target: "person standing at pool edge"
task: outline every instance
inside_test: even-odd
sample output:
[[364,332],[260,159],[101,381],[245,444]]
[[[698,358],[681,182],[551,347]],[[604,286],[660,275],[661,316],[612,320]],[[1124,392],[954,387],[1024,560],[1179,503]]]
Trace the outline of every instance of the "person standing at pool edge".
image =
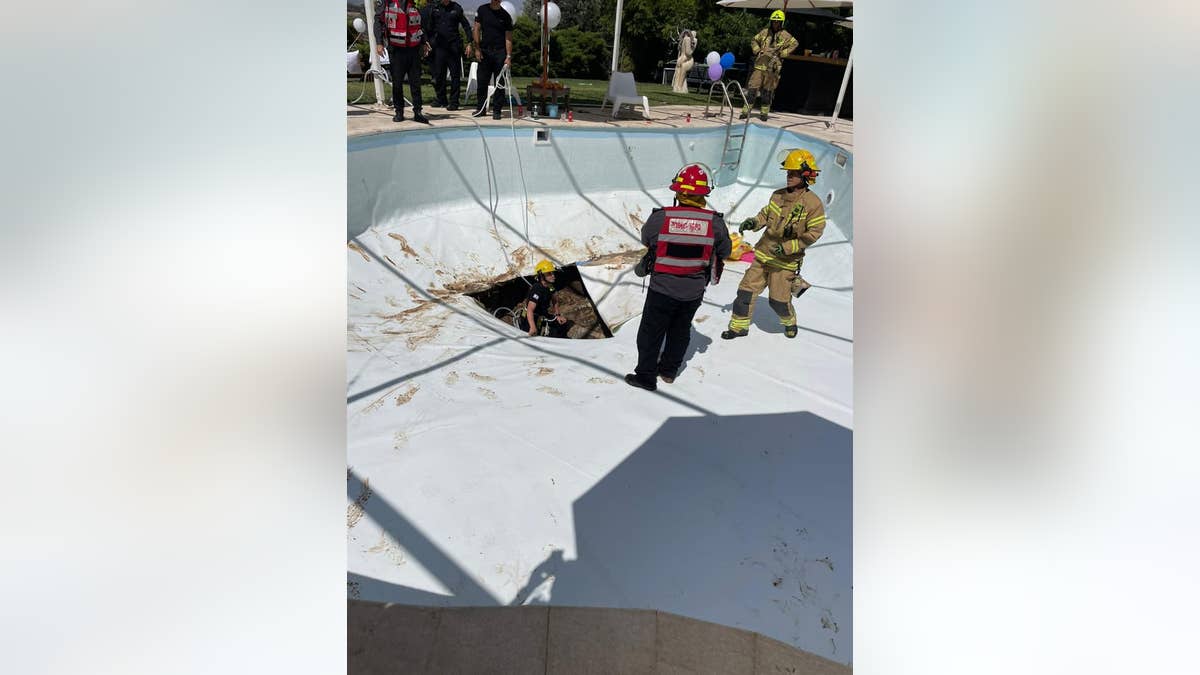
[[[431,35],[430,40],[433,56],[432,64],[435,95],[435,106],[445,107],[449,111],[459,110],[461,85],[461,64],[460,57],[464,55],[463,41],[462,34],[470,41],[472,37],[472,28],[465,16],[462,6],[452,0],[430,0],[428,28]],[[450,74],[450,96],[446,97],[446,75],[448,69]],[[470,56],[470,43],[464,54]],[[463,32],[459,32],[460,25]]]
[[[487,4],[480,5],[476,14],[474,28],[475,53],[479,66],[477,73],[477,98],[479,105],[473,116],[477,117],[486,113],[488,103],[486,93],[492,75],[498,76],[504,67],[511,66],[513,19],[501,5],[501,0],[492,0]],[[491,100],[494,120],[501,120],[501,110],[503,99],[501,90],[498,86]]]
[[399,122],[404,120],[405,101],[402,92],[403,81],[407,78],[413,109],[413,121],[429,125],[429,120],[422,115],[421,80],[421,58],[429,52],[430,47],[422,27],[422,19],[420,11],[413,0],[383,0],[384,10],[375,16],[376,52],[382,56],[385,42],[381,39],[385,35],[391,67],[392,91],[395,114],[392,121]]
[[643,225],[642,241],[650,250],[635,271],[640,277],[650,273],[650,282],[637,334],[638,362],[634,373],[625,375],[626,384],[652,391],[657,389],[656,377],[669,384],[675,381],[689,342],[692,320],[702,301],[706,285],[718,283],[723,262],[731,253],[731,242],[723,215],[706,207],[706,197],[711,191],[709,173],[699,163],[682,167],[673,180],[670,189],[676,193],[674,206],[653,209]]
[[823,203],[807,186],[816,179],[820,170],[811,152],[800,148],[788,152],[780,167],[786,171],[786,186],[772,193],[767,203],[754,218],[745,219],[739,227],[739,232],[766,229],[754,248],[755,259],[739,284],[728,327],[720,336],[727,340],[748,335],[755,300],[765,287],[769,290],[769,304],[779,317],[787,339],[796,337],[798,330],[791,298],[800,296],[811,286],[798,275],[805,251],[822,236],[826,220]]
[[752,40],[752,50],[755,56],[754,70],[749,79],[744,108],[740,116],[741,120],[747,118],[754,103],[761,93],[760,120],[767,120],[774,92],[779,84],[783,58],[797,48],[799,42],[783,28],[785,16],[783,11],[777,10],[770,15],[769,26],[758,33]]

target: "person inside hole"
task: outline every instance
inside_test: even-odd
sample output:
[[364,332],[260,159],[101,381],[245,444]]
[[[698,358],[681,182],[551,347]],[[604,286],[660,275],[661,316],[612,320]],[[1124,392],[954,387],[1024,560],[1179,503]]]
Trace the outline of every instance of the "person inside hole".
[[536,336],[543,332],[550,337],[565,338],[572,323],[560,314],[556,295],[556,271],[554,265],[548,260],[542,260],[535,267],[537,280],[530,287],[525,299],[524,312],[519,315],[519,327],[530,336]]

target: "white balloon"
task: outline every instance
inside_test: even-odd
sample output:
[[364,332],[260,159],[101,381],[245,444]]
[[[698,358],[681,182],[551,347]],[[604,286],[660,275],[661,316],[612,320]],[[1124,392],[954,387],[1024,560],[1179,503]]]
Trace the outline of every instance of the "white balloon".
[[509,14],[511,18],[515,21],[516,17],[516,12],[515,7],[512,3],[507,0],[501,1],[501,7]]
[[354,29],[360,33],[365,32],[366,28],[365,21],[361,18],[355,18],[353,21],[353,25]]
[[[555,2],[549,2],[545,8],[548,15],[548,27],[552,29],[556,28],[559,24],[561,20],[561,11]],[[542,11],[539,9],[539,23],[542,19]]]
[[706,64],[710,66],[714,64],[718,64],[720,61],[720,54],[714,51],[712,51],[707,54],[706,59]]

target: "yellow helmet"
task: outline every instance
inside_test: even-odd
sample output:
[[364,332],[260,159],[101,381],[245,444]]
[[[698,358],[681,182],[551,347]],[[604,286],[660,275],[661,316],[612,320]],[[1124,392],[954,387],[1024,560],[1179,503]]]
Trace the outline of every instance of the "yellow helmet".
[[770,21],[778,21],[782,22],[785,21],[785,15],[783,11],[779,10],[775,10],[770,16]]
[[555,266],[548,260],[543,259],[535,265],[535,272],[538,274],[543,274],[553,272],[555,271]]
[[807,171],[819,172],[820,168],[818,167],[814,157],[810,151],[803,149],[794,149],[789,151],[781,163],[781,168],[785,170],[805,170],[805,164],[807,164]]

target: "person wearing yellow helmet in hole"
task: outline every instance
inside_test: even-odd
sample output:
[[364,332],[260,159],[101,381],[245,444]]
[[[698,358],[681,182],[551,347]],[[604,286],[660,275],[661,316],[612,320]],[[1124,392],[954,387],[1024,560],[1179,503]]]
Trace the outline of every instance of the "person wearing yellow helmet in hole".
[[798,330],[791,298],[800,296],[811,286],[798,275],[805,251],[823,235],[826,219],[823,203],[808,187],[818,176],[820,170],[811,152],[801,149],[787,151],[780,167],[786,171],[786,186],[773,192],[768,202],[755,217],[744,220],[738,228],[739,232],[765,230],[755,247],[755,259],[744,275],[737,291],[728,328],[720,336],[726,340],[747,336],[755,301],[765,287],[769,290],[769,304],[779,317],[787,338],[795,338]]
[[760,120],[767,120],[774,92],[779,83],[783,59],[799,46],[797,40],[782,28],[786,16],[783,11],[777,10],[771,14],[768,28],[761,30],[752,40],[751,46],[754,56],[754,69],[749,79],[745,106],[739,119],[747,119],[756,99],[761,95]]
[[557,304],[554,299],[556,274],[555,267],[549,260],[541,260],[535,267],[537,280],[530,288],[526,295],[523,313],[519,315],[519,327],[527,332],[529,336],[536,336],[544,324],[548,324],[549,337],[567,337],[568,321],[557,312]]

